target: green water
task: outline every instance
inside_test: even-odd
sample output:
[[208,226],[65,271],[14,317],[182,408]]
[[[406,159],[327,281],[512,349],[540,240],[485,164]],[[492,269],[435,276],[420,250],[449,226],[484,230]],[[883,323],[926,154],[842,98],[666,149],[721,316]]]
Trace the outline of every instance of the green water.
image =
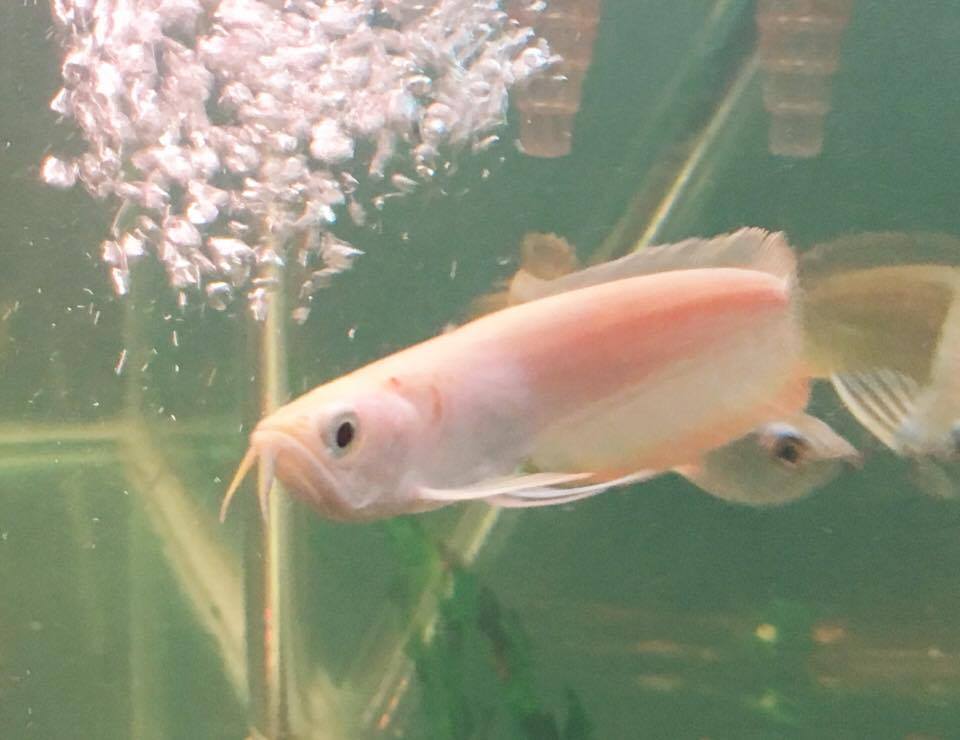
[[[773,512],[724,505],[673,476],[566,508],[503,513],[495,522],[486,509],[464,507],[373,525],[331,524],[296,504],[285,505],[278,554],[265,553],[252,499],[239,502],[225,526],[214,523],[219,497],[243,450],[258,334],[240,312],[180,311],[157,270],[145,265],[128,300],[115,300],[96,256],[113,213],[80,191],[56,192],[37,182],[37,166],[50,147],[70,147],[71,132],[46,107],[58,84],[58,56],[44,3],[8,0],[0,15],[0,738],[243,738],[253,723],[316,738],[960,738],[960,511],[956,502],[930,499],[912,487],[907,469],[856,430],[827,392],[818,393],[816,411],[867,449],[867,465],[813,497]],[[295,393],[427,336],[462,317],[471,300],[508,274],[524,232],[545,229],[566,235],[586,257],[598,249],[623,250],[641,236],[685,162],[693,166],[654,235],[663,241],[751,224],[784,229],[799,246],[863,230],[960,232],[960,7],[950,2],[900,3],[859,0],[846,35],[821,157],[809,161],[769,157],[759,86],[747,63],[755,41],[751,2],[607,0],[571,157],[555,161],[527,159],[508,146],[465,159],[446,196],[432,189],[386,206],[381,229],[344,234],[368,254],[318,297],[308,323],[286,327],[286,378]],[[263,668],[264,562],[277,565],[279,670]],[[692,144],[707,130],[702,157],[691,160]]]

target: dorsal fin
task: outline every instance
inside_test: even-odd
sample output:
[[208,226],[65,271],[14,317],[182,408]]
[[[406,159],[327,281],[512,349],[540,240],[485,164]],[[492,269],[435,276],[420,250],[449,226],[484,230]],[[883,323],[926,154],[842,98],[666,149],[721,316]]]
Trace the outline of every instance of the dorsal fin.
[[792,279],[796,266],[796,259],[782,232],[769,232],[763,229],[750,227],[708,239],[694,238],[672,244],[645,248],[615,260],[594,265],[552,280],[532,280],[524,277],[521,290],[511,291],[513,302],[522,302],[617,280],[670,271],[701,268],[739,268],[767,272],[787,280]]
[[693,238],[672,244],[643,248],[616,260],[601,263],[579,270],[575,249],[564,239],[554,234],[532,233],[525,235],[521,250],[521,266],[503,290],[482,296],[473,302],[470,314],[475,317],[511,306],[569,291],[632,277],[676,270],[717,267],[750,269],[769,273],[793,281],[796,268],[796,258],[782,232],[769,232],[759,227],[749,227],[711,238]]

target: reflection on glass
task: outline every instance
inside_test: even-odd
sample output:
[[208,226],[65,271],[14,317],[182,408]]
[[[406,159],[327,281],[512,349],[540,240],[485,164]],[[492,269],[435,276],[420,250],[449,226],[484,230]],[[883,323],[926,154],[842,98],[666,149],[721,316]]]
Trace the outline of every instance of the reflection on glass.
[[532,78],[526,88],[520,90],[515,97],[515,105],[521,113],[519,147],[527,155],[546,158],[561,157],[569,154],[572,148],[574,121],[579,109],[583,84],[591,63],[601,8],[601,0],[552,0],[541,13],[532,9],[544,4],[523,0],[512,0],[508,5],[508,12],[522,23],[528,23],[549,42],[551,51],[561,57],[560,61],[546,71]]
[[764,71],[764,104],[770,115],[769,147],[772,154],[791,157],[805,158],[818,156],[823,146],[825,117],[830,108],[830,82],[839,65],[842,34],[850,19],[854,0],[758,0],[757,19],[761,65]]

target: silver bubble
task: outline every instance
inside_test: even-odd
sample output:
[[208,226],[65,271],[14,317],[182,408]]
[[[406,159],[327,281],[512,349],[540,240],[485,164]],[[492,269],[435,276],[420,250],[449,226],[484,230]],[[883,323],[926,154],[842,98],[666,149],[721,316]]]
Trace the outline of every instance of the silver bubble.
[[[305,270],[315,268],[307,295],[353,263],[360,251],[332,234],[341,205],[358,226],[367,222],[367,210],[417,189],[411,173],[426,181],[473,147],[482,149],[504,122],[509,90],[556,61],[544,42],[506,16],[498,0],[51,0],[51,11],[63,48],[62,85],[49,107],[78,129],[87,147],[74,158],[47,156],[40,169],[43,180],[54,187],[70,187],[78,180],[95,198],[117,197],[139,208],[149,223],[119,234],[103,254],[117,293],[130,290],[125,259],[150,253],[162,261],[181,299],[210,286],[209,305],[235,290],[246,296],[256,316],[267,309],[265,285],[249,290],[253,262],[280,264],[301,261]],[[389,24],[374,22],[374,7],[390,15]],[[252,250],[244,240],[274,245]],[[320,234],[316,243],[300,241],[308,233]]]
[[228,283],[217,281],[208,284],[205,288],[205,292],[208,305],[216,310],[223,311],[228,307],[232,294],[232,289]]
[[54,156],[48,156],[43,162],[41,166],[41,178],[49,185],[54,187],[66,189],[73,187],[77,179],[78,169],[76,163],[65,161]]

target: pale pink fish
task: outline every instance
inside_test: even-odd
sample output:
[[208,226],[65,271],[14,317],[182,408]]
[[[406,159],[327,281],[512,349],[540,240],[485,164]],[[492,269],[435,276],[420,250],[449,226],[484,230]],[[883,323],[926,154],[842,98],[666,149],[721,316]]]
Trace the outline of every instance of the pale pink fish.
[[328,517],[344,520],[366,520],[433,509],[456,501],[483,500],[502,506],[532,506],[573,500],[698,461],[705,453],[738,438],[767,421],[791,417],[805,407],[809,392],[794,290],[795,257],[782,236],[753,228],[710,240],[695,240],[631,255],[620,270],[602,264],[602,281],[577,273],[584,286],[498,311],[318,387],[264,418],[252,432],[250,446],[225,497],[222,511],[256,460],[265,467],[258,496],[264,501],[275,474],[286,488]]

